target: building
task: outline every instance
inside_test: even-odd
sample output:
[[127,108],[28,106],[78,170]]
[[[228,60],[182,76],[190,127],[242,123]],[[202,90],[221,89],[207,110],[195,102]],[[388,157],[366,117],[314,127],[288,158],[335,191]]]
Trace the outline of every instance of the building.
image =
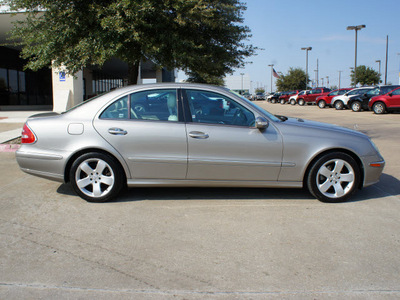
[[[19,57],[20,49],[7,46],[0,46],[0,110],[46,110],[63,111],[95,95],[126,85],[127,81],[128,68],[126,63],[116,59],[106,62],[101,68],[91,67],[86,68],[73,76],[69,76],[60,70],[52,68],[45,68],[36,72],[22,69],[26,62]],[[175,71],[169,71],[165,69],[159,69],[152,61],[142,61],[140,68],[138,83],[142,83],[145,79],[152,79],[156,82],[175,82]],[[11,30],[12,26],[11,22],[18,20],[22,20],[26,17],[23,13],[11,14],[7,6],[0,6],[0,45],[7,44],[7,33]]]

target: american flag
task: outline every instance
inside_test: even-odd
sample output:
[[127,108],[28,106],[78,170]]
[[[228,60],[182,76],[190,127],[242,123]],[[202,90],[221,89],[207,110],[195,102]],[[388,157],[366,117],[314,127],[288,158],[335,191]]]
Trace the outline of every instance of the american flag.
[[279,79],[280,78],[279,74],[275,71],[274,67],[273,69],[273,75],[274,77]]

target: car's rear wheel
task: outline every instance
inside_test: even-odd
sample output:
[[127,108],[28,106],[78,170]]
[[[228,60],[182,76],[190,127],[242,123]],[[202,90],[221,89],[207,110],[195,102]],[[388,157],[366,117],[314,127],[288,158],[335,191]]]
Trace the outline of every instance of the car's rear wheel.
[[287,102],[283,99],[281,99],[280,102],[281,104],[285,104]]
[[351,105],[351,109],[355,112],[360,112],[362,110],[362,106],[360,101],[354,101]]
[[372,108],[375,114],[384,114],[386,111],[386,105],[382,102],[377,102],[373,104]]
[[318,107],[321,108],[321,109],[326,107],[326,102],[324,100],[320,100],[318,103]]
[[305,103],[304,99],[300,99],[299,98],[298,103],[300,106],[304,106],[305,104]]
[[275,104],[276,102],[276,100],[275,99],[271,99],[271,103]]
[[296,105],[296,100],[295,99],[291,99],[290,104],[292,105]]
[[355,192],[359,185],[361,178],[360,169],[357,163],[350,155],[339,152],[333,152],[324,155],[313,164],[307,178],[307,186],[311,194],[321,201],[326,202],[341,202],[345,201]]
[[344,103],[341,101],[339,100],[335,102],[334,105],[335,109],[338,110],[342,110],[344,107]]
[[116,197],[124,185],[124,176],[120,166],[112,157],[106,154],[94,152],[84,154],[76,159],[73,163],[70,172],[70,181],[75,192],[82,198],[90,202],[106,202]]

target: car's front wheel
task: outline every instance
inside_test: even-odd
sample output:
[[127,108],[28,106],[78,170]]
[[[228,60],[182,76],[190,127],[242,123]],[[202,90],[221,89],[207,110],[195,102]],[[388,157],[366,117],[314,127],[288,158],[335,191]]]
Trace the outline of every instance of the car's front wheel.
[[335,109],[338,110],[342,110],[344,107],[344,103],[341,101],[339,100],[335,102],[334,105]]
[[386,111],[386,107],[384,103],[382,102],[377,102],[373,104],[372,108],[375,114],[384,114]]
[[290,102],[291,105],[296,105],[296,100],[295,99],[291,99]]
[[324,100],[320,100],[318,103],[318,107],[321,108],[321,109],[326,107],[326,102]]
[[360,101],[354,101],[351,105],[351,109],[355,112],[360,112],[362,110],[362,106]]
[[307,178],[307,186],[311,194],[321,201],[326,202],[341,202],[345,201],[355,192],[359,185],[361,178],[360,168],[354,159],[350,155],[339,152],[333,152],[324,155],[320,158],[312,165]]
[[300,106],[304,106],[305,104],[305,100],[304,99],[300,99],[299,98],[298,103]]
[[90,202],[105,202],[114,199],[124,186],[124,176],[120,166],[112,157],[106,154],[94,152],[84,154],[76,159],[73,163],[70,172],[70,181],[75,192],[82,198]]

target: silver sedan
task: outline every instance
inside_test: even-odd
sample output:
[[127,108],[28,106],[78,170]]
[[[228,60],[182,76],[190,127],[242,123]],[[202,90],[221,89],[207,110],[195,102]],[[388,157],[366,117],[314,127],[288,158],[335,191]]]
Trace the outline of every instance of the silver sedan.
[[331,202],[346,201],[357,189],[377,183],[382,172],[385,162],[376,147],[367,136],[359,132],[328,124],[281,116],[275,116],[249,101],[225,88],[195,84],[180,84],[176,83],[132,86],[122,88],[89,100],[61,114],[53,113],[42,114],[30,117],[24,126],[22,134],[22,147],[15,153],[20,167],[26,173],[62,182],[69,182],[80,197],[92,202],[103,202],[116,198],[123,187],[155,186],[264,187],[307,188],[313,196],[322,201]]

